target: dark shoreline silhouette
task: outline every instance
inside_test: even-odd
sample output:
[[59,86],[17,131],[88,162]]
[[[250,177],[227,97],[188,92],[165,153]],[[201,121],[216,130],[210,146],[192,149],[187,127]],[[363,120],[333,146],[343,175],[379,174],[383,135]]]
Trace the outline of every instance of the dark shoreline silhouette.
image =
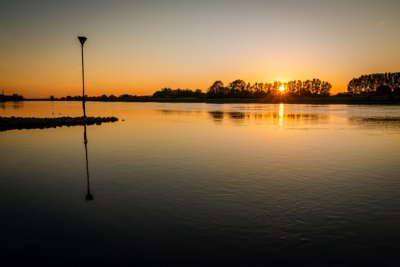
[[347,88],[348,94],[353,95],[376,96],[387,96],[391,97],[400,95],[400,72],[395,73],[383,73],[365,74],[357,78],[353,78],[348,84]]
[[82,101],[84,116],[85,114],[85,101],[113,102],[171,102],[194,103],[274,103],[297,104],[400,104],[400,72],[396,73],[383,73],[363,75],[350,81],[347,87],[347,92],[342,92],[335,95],[331,95],[330,91],[332,87],[330,83],[316,78],[303,81],[301,80],[293,80],[288,82],[258,83],[251,84],[239,79],[233,81],[226,85],[220,80],[215,81],[205,92],[199,89],[173,89],[166,87],[156,91],[151,95],[144,95],[140,96],[136,95],[124,94],[117,96],[114,95],[88,96],[83,92],[82,96],[65,96],[57,98],[52,95],[48,98],[41,98],[27,99],[21,96],[15,94],[13,99],[10,95],[6,99],[4,94],[0,98],[1,102],[10,101]]
[[66,126],[78,126],[94,125],[94,124],[98,125],[109,122],[115,122],[119,119],[115,117],[70,117],[48,118],[20,117],[13,117],[0,117],[0,131],[4,131],[18,129],[37,129],[52,128]]
[[[150,96],[131,96],[119,97],[115,96],[105,97],[86,97],[86,101],[93,102],[149,102],[172,103],[203,103],[218,104],[241,103],[275,104],[283,103],[286,104],[345,104],[378,105],[387,105],[400,104],[400,96],[393,97],[381,96],[349,96],[343,95],[341,96],[325,96],[309,97],[303,96],[299,97],[287,96],[277,97],[273,96],[255,99],[253,98],[223,98],[213,99],[189,97],[163,98],[157,98]],[[51,100],[46,98],[25,99],[24,101],[82,101],[80,97],[63,98]]]
[[0,95],[0,102],[15,101],[20,101],[24,100],[24,97],[22,95],[16,94],[10,95],[6,95],[3,93],[1,94]]

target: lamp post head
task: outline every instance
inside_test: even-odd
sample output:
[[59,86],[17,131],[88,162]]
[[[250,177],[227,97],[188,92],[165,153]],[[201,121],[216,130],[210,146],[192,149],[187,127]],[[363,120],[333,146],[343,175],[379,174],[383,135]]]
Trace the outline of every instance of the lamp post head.
[[78,38],[82,46],[83,46],[85,42],[87,39],[86,37],[82,36],[78,36]]

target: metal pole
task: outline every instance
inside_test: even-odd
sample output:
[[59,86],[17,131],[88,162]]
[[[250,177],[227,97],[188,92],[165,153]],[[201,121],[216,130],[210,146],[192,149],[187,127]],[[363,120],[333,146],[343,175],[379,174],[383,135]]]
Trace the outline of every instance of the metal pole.
[[86,101],[85,96],[84,79],[84,55],[83,48],[84,44],[87,39],[86,37],[82,36],[78,36],[78,38],[81,44],[82,63],[82,99],[83,115],[86,119],[85,99]]
[[84,117],[86,117],[85,100],[85,90],[84,83],[85,85],[84,80],[84,57],[83,48],[83,44],[81,45],[82,57],[82,97],[83,113]]

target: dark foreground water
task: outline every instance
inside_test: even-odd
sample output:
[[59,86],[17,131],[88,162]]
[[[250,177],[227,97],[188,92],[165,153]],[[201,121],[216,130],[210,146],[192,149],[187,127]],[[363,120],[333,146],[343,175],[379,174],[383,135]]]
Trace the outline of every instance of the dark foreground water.
[[[209,266],[232,265],[330,265],[398,265],[400,261],[400,107],[390,106],[304,105],[113,103],[88,103],[87,112],[89,116],[118,116],[120,122],[86,127],[88,143],[85,151],[83,126],[39,130],[16,130],[0,132],[0,246],[1,264],[104,265],[205,265]],[[80,102],[26,102],[0,104],[0,116],[26,116],[49,117],[81,115]]]

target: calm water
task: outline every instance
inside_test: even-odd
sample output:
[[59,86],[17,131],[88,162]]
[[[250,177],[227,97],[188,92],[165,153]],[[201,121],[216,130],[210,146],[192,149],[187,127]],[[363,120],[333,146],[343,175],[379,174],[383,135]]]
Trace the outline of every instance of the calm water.
[[[398,265],[400,257],[400,106],[215,104],[107,103],[89,103],[86,112],[92,116],[118,116],[120,122],[87,127],[87,151],[84,145],[84,127],[67,127],[42,130],[16,130],[0,132],[0,161],[1,261],[19,263],[86,264],[92,265],[118,263],[148,265],[265,265],[269,263],[300,265]],[[0,104],[0,116],[27,116],[48,117],[81,115],[81,104],[77,102],[24,102]]]

